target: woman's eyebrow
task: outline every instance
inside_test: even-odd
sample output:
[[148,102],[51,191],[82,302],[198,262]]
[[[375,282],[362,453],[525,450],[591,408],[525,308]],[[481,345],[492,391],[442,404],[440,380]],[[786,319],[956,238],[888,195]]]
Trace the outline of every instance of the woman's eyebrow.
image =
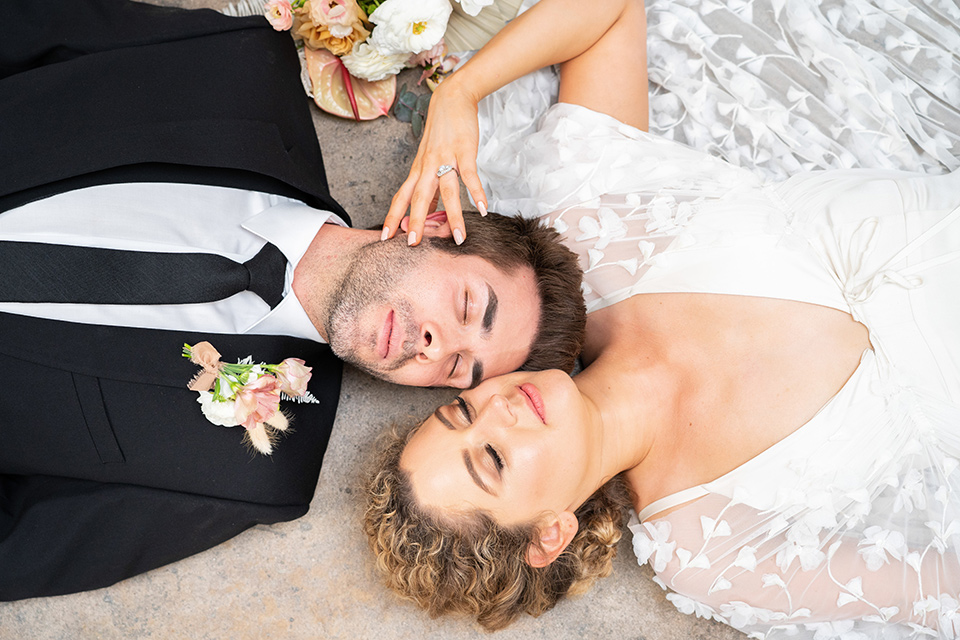
[[490,495],[496,497],[497,494],[490,489],[486,485],[480,477],[475,468],[468,452],[465,448],[462,454],[464,462],[468,472],[472,479],[477,485],[477,486]]
[[436,409],[433,415],[437,419],[449,430],[456,430],[456,427],[447,419],[442,415],[441,410],[444,407],[442,406]]

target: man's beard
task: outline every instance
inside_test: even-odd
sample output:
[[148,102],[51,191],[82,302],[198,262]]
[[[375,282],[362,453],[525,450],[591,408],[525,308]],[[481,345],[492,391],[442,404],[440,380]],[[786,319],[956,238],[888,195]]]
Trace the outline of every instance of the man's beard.
[[[420,332],[410,302],[395,293],[405,279],[416,277],[425,258],[425,249],[409,247],[397,238],[386,242],[373,242],[357,250],[334,296],[326,306],[331,310],[326,325],[328,340],[332,350],[338,357],[375,376],[400,368],[416,355],[416,338]],[[359,347],[366,346],[375,354],[378,334],[362,335],[359,321],[365,310],[388,302],[394,310],[397,331],[402,326],[405,340],[401,346],[401,353],[390,362],[377,366],[361,359]]]

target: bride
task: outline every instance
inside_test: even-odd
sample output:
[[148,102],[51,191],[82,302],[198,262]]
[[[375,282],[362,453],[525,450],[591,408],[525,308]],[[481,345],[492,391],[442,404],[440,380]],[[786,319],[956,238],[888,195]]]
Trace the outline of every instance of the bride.
[[421,150],[387,217],[385,236],[394,232],[409,204],[408,231],[420,230],[438,183],[453,226],[462,225],[455,172],[434,177],[438,165],[455,165],[475,202],[487,202],[476,171],[478,100],[537,67],[562,62],[559,101],[522,142],[520,151],[540,163],[526,178],[543,214],[580,255],[589,314],[583,371],[573,379],[558,371],[516,373],[489,379],[411,430],[395,432],[371,481],[365,528],[389,586],[433,612],[473,614],[488,629],[502,628],[523,612],[538,615],[608,572],[622,529],[629,527],[639,562],[649,563],[679,609],[725,622],[756,638],[952,638],[960,634],[960,314],[960,172],[935,177],[869,169],[808,173],[772,185],[719,159],[648,134],[644,10],[639,0],[613,0],[584,8],[571,0],[544,0],[510,24],[435,93]]

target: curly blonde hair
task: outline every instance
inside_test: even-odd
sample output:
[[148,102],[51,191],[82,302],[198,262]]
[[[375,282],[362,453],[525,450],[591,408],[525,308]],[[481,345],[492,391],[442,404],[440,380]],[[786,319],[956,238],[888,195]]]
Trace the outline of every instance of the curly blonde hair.
[[539,538],[535,524],[500,527],[486,512],[475,510],[451,518],[419,506],[414,498],[408,474],[400,468],[400,454],[419,425],[392,427],[383,437],[382,454],[367,484],[368,505],[363,526],[376,557],[377,568],[385,575],[387,586],[403,597],[412,600],[434,617],[449,613],[472,615],[488,632],[504,628],[523,612],[537,617],[554,606],[563,596],[584,593],[596,579],[609,575],[631,502],[628,486],[620,474],[600,488],[576,511],[580,529],[564,552],[552,564],[538,569],[526,563],[527,547]]

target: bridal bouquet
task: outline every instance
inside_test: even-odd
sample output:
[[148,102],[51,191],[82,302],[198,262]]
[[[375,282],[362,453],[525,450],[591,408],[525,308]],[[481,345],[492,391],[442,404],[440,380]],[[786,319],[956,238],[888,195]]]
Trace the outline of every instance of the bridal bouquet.
[[265,7],[265,15],[276,30],[290,30],[294,38],[302,42],[305,65],[314,98],[320,108],[337,115],[358,119],[373,119],[388,112],[396,94],[396,74],[406,67],[422,66],[425,70],[421,78],[433,88],[459,62],[455,56],[448,57],[444,37],[453,9],[452,1],[457,2],[468,15],[474,16],[495,0],[269,0]]
[[312,403],[320,402],[306,389],[312,373],[302,359],[288,358],[276,366],[262,363],[254,364],[250,356],[234,364],[220,362],[219,352],[208,341],[193,345],[183,344],[183,356],[203,368],[189,383],[188,388],[199,393],[198,401],[205,417],[214,424],[227,427],[244,425],[245,441],[263,455],[272,454],[277,432],[287,431],[289,419],[279,408],[280,399]]

